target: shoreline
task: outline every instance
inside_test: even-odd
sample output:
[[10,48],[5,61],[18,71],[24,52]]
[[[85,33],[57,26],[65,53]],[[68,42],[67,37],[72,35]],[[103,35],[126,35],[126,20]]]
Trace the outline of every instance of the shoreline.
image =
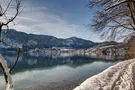
[[80,85],[78,84],[84,81],[82,80],[80,81],[73,82],[65,83],[61,83],[57,84],[55,83],[50,85],[44,86],[40,85],[42,86],[39,85],[35,86],[37,85],[27,87],[23,88],[25,87],[21,88],[14,88],[17,90],[73,90],[76,86]]
[[135,90],[135,75],[134,77],[135,71],[135,59],[130,59],[128,60],[127,60],[120,62],[115,65],[111,66],[102,72],[87,79],[82,83],[74,89],[72,90]]

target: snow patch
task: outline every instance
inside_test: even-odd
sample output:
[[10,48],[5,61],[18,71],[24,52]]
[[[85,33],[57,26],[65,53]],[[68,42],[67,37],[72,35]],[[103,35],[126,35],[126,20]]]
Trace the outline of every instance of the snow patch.
[[135,75],[134,77],[135,73],[135,59],[129,59],[131,60],[124,61],[110,67],[97,75],[94,76],[89,78],[83,82],[80,86],[77,87],[73,90],[135,90]]

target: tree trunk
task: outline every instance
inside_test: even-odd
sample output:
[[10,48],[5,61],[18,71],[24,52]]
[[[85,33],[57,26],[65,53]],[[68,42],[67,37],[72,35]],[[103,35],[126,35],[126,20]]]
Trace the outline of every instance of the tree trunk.
[[10,72],[10,70],[7,65],[7,61],[3,58],[1,54],[0,55],[0,67],[1,67],[5,78],[6,86],[6,90],[14,90],[13,87],[12,78]]

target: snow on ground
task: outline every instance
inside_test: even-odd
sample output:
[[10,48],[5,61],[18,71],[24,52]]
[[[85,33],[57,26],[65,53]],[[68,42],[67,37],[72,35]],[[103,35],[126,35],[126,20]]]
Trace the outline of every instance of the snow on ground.
[[135,59],[131,59],[129,60],[123,61],[115,65],[111,66],[107,69],[97,75],[91,77],[86,80],[79,86],[74,89],[75,90],[135,90]]

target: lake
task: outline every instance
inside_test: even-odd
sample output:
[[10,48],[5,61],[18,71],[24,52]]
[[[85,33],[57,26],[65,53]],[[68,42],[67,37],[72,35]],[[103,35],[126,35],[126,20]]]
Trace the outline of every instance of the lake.
[[[115,64],[121,60],[125,59],[124,58],[124,57],[105,56],[99,57],[101,56],[95,56],[75,55],[70,55],[66,53],[59,55],[42,55],[38,53],[32,54],[22,53],[20,56],[19,60],[16,67],[15,68],[12,73],[12,76],[15,90],[71,90],[88,78],[92,76],[101,72],[110,66]],[[8,62],[8,66],[11,67],[15,61],[16,53],[17,52],[9,50],[11,51],[2,51],[0,52]],[[4,90],[5,86],[5,83],[4,78],[2,72],[0,72],[0,90]]]

